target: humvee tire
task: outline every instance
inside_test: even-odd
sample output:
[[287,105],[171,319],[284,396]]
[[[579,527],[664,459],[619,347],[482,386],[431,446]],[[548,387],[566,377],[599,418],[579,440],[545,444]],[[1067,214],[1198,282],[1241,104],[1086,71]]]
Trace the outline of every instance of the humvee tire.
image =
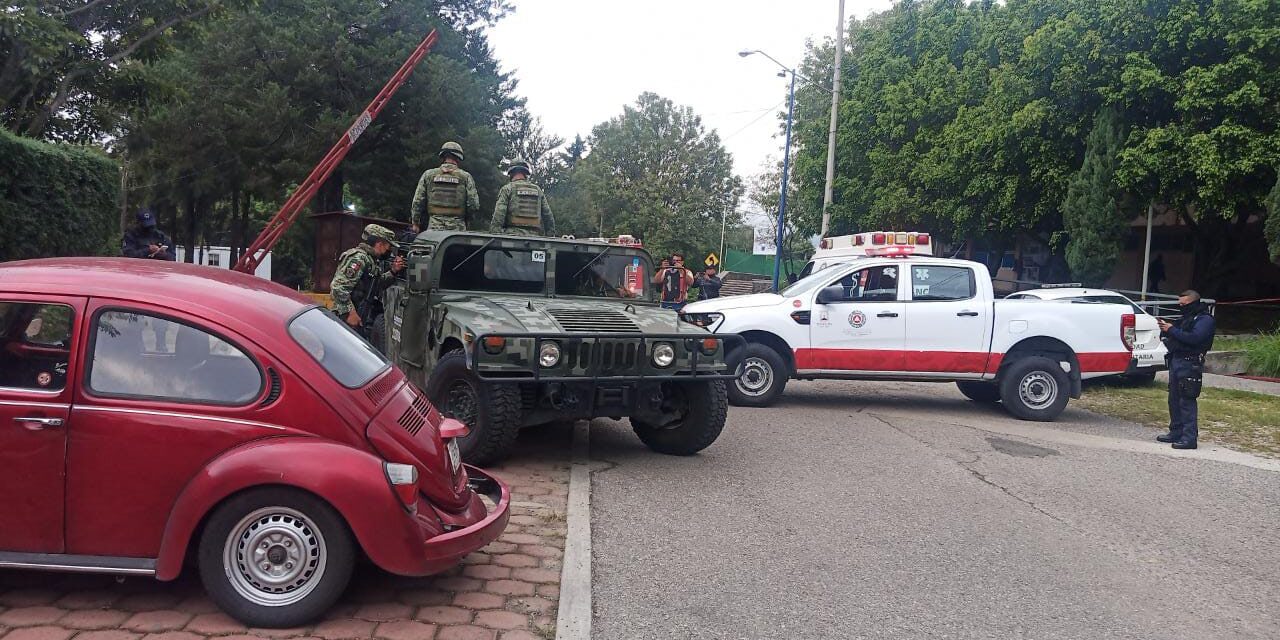
[[457,441],[462,460],[470,464],[482,466],[494,463],[509,454],[518,436],[522,419],[522,403],[518,388],[511,384],[484,384],[468,369],[464,352],[459,349],[448,353],[440,359],[428,378],[426,392],[427,396],[442,415],[460,420],[470,428],[470,433]]
[[670,382],[663,385],[673,398],[678,396],[684,412],[682,417],[664,426],[655,425],[635,417],[631,418],[633,429],[642,442],[652,450],[664,454],[685,456],[692,455],[706,448],[716,440],[725,425],[728,403],[725,381],[705,381],[701,382]]

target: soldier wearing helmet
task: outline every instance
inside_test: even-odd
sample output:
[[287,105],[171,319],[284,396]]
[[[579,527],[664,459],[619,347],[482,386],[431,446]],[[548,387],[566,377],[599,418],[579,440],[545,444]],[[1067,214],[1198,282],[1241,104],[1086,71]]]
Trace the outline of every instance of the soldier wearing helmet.
[[499,193],[490,226],[490,232],[513,235],[532,236],[555,236],[554,218],[544,193],[541,188],[529,180],[530,170],[526,162],[518,160],[511,164],[507,171],[512,181],[502,187]]
[[364,228],[361,243],[341,254],[330,288],[333,301],[333,310],[352,327],[367,335],[381,313],[381,292],[394,281],[394,274],[404,269],[403,257],[396,256],[387,268],[379,267],[379,260],[387,258],[398,245],[393,231],[377,224],[370,224]]
[[458,166],[464,156],[462,147],[458,143],[450,141],[443,144],[439,154],[442,161],[440,166],[425,171],[419,181],[411,207],[410,221],[414,232],[421,231],[420,222],[424,212],[429,216],[427,227],[435,229],[466,230],[468,214],[475,212],[480,208],[479,198],[474,179],[470,174]]

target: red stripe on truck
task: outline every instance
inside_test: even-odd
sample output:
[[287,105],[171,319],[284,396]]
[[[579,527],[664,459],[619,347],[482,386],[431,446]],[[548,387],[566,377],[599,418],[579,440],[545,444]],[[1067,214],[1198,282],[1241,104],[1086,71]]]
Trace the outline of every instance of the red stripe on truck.
[[[978,352],[963,352],[803,348],[795,350],[796,367],[801,370],[814,369],[857,371],[896,371],[950,373],[997,373],[1005,354]],[[1126,370],[1131,359],[1130,352],[1078,353],[1077,358],[1082,373],[1121,373]],[[904,366],[897,365],[905,362]]]

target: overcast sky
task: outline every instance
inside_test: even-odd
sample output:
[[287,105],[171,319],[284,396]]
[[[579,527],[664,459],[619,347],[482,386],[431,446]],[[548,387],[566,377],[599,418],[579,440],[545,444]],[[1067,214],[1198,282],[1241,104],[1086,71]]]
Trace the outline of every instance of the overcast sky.
[[[614,0],[514,0],[515,12],[491,30],[490,39],[505,71],[514,71],[519,81],[517,92],[527,98],[529,111],[541,118],[547,130],[571,140],[575,133],[588,136],[593,126],[618,114],[644,91],[651,91],[694,109],[707,127],[717,129],[734,158],[736,171],[745,179],[759,172],[768,157],[780,158],[783,141],[776,114],[785,109],[787,81],[776,76],[778,68],[764,56],[738,57],[737,51],[759,48],[790,67],[800,64],[807,40],[834,37],[838,12],[838,0],[681,0],[653,0],[629,2]],[[893,0],[846,0],[846,17],[866,15],[889,8]]]

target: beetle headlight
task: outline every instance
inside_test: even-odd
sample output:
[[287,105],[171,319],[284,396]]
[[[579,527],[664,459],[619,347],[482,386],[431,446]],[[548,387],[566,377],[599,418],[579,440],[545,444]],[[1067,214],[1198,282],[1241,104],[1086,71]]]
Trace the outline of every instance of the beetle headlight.
[[557,343],[550,341],[542,342],[539,351],[539,362],[542,367],[547,368],[554,367],[559,363],[561,356],[561,349]]
[[672,345],[668,343],[659,343],[654,347],[652,355],[652,361],[657,367],[664,368],[670,366],[674,361],[676,356],[675,351]]

